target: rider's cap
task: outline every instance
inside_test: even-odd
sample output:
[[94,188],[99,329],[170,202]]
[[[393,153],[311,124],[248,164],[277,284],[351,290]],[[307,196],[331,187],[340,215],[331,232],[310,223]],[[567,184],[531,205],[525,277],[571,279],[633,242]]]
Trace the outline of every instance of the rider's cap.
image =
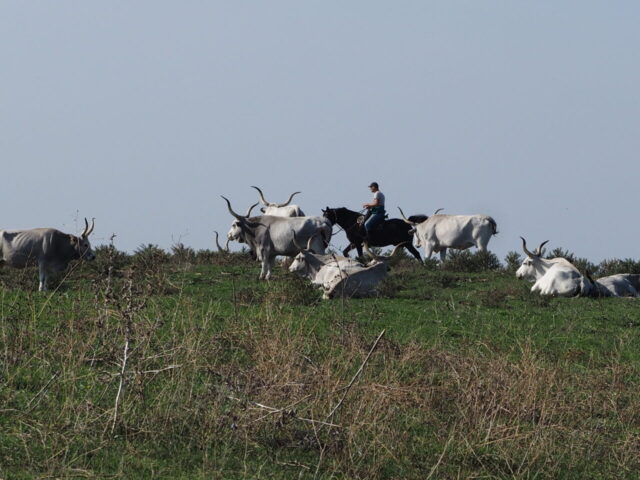
[[379,188],[379,186],[377,182],[373,182],[368,186],[370,187],[374,187]]

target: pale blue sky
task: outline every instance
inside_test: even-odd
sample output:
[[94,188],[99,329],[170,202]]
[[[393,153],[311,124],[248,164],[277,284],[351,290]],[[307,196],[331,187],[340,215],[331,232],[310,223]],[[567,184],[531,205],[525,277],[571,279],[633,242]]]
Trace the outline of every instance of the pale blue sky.
[[220,194],[226,195],[241,212],[257,199],[250,185],[261,186],[267,198],[282,202],[295,190],[303,191],[295,200],[310,215],[327,206],[358,208],[371,197],[367,185],[377,179],[395,217],[398,204],[405,212],[486,213],[496,218],[500,232],[489,245],[502,259],[508,250],[520,250],[520,234],[534,244],[550,238],[550,247],[562,246],[594,261],[612,257],[638,257],[640,230],[635,196],[640,175],[640,98],[640,2],[550,1],[262,2],[168,1],[4,1],[0,3],[0,141],[2,157],[2,229],[52,226],[71,232],[81,227],[76,218],[97,217],[93,244],[102,244],[116,232],[116,246],[129,251],[146,242],[166,248],[178,240],[195,248],[212,248],[214,230],[226,233],[231,220]]

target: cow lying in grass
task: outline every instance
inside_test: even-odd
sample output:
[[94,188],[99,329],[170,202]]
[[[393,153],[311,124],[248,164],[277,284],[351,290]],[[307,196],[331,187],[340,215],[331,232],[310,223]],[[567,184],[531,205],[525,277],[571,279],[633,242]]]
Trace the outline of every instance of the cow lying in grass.
[[390,257],[379,257],[366,265],[347,257],[330,254],[315,254],[310,247],[302,248],[298,245],[301,250],[292,263],[289,270],[303,276],[322,289],[324,300],[337,296],[360,297],[367,297],[377,294],[377,286],[386,277],[388,270],[387,262],[403,245],[396,246],[393,253]]
[[595,297],[613,297],[630,296],[635,297],[639,296],[640,282],[640,275],[628,274],[620,274],[604,277],[594,280],[587,271],[585,276],[570,262],[566,258],[559,257],[548,259],[542,258],[542,248],[548,241],[543,242],[536,251],[531,252],[527,249],[525,240],[522,236],[523,250],[527,256],[515,274],[519,278],[534,281],[531,291],[544,295],[570,297],[574,296]]

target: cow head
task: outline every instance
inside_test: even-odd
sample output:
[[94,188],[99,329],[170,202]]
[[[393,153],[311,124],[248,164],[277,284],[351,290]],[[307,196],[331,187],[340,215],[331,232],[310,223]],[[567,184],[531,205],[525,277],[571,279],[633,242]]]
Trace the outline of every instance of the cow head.
[[521,237],[523,244],[523,250],[527,257],[523,261],[521,265],[516,272],[516,277],[528,280],[534,281],[538,278],[543,263],[542,254],[542,247],[549,241],[542,242],[538,248],[533,252],[529,251],[526,246],[526,240],[522,237]]
[[[408,233],[412,235],[416,233],[416,226],[421,222],[416,222],[409,219],[405,216],[401,208],[399,206],[398,208],[401,214],[403,221],[408,224],[412,227],[409,231]],[[418,234],[416,241],[416,246],[419,247],[421,246],[420,241],[419,235]],[[425,221],[427,217],[426,216]]]
[[245,216],[241,216],[232,210],[229,200],[223,196],[222,197],[227,203],[228,208],[230,212],[236,219],[236,220],[232,222],[230,229],[227,234],[227,241],[237,241],[241,243],[246,243],[245,237],[245,233],[249,222],[248,220],[250,216],[252,209],[259,204],[257,202],[249,208]]
[[80,259],[91,261],[95,260],[96,256],[91,246],[90,242],[88,238],[92,232],[94,228],[95,218],[92,219],[92,223],[90,228],[86,217],[85,220],[85,228],[80,236],[71,236],[71,242],[73,247],[76,253]]

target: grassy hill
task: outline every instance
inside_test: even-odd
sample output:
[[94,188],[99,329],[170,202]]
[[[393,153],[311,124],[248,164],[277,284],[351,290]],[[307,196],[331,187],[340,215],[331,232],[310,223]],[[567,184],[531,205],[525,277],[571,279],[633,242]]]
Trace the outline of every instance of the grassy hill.
[[378,298],[320,300],[320,293],[303,281],[278,269],[271,283],[257,281],[259,266],[244,256],[175,250],[171,255],[149,246],[131,257],[103,248],[95,264],[79,266],[59,281],[57,292],[38,294],[35,271],[0,269],[0,478],[367,478],[439,479],[446,478],[636,478],[640,467],[640,303],[634,299],[552,299],[531,295],[528,285],[503,270],[479,271],[443,270],[403,260],[393,269]]

